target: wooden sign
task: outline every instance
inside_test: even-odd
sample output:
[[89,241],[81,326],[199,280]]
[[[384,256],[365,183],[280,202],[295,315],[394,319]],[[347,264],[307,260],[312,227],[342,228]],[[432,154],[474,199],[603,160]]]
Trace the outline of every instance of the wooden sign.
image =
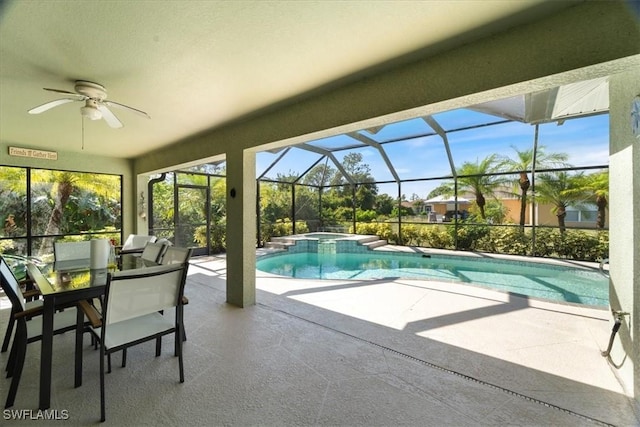
[[58,152],[47,151],[32,149],[16,147],[9,147],[9,155],[12,156],[24,157],[40,159],[47,160],[58,160]]

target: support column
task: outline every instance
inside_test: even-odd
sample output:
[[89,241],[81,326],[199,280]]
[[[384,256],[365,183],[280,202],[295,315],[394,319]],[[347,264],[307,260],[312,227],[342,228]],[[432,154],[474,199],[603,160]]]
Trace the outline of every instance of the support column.
[[[636,403],[640,403],[640,333],[640,224],[640,148],[640,139],[633,134],[631,123],[631,108],[633,99],[640,94],[640,69],[611,76],[610,81],[610,182],[609,186],[610,238],[610,302],[612,310],[630,313],[625,318],[614,343],[610,359],[612,366],[617,372],[628,394],[635,397]],[[606,338],[602,339],[606,346]]]
[[227,219],[226,232],[227,270],[227,302],[240,307],[254,305],[256,291],[255,280],[256,258],[256,165],[255,152],[238,150],[227,153],[226,162]]

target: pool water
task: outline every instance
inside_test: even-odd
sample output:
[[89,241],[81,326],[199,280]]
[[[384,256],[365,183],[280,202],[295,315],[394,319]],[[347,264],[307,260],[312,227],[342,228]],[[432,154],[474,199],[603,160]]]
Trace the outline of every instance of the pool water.
[[541,263],[457,256],[434,256],[427,258],[417,255],[403,255],[380,252],[373,253],[344,253],[336,254],[298,253],[286,253],[259,258],[257,262],[257,269],[272,274],[304,279],[366,279],[399,278],[433,280],[466,283],[548,300],[604,307],[608,306],[609,302],[608,292],[609,282],[607,278],[594,269],[553,265]]

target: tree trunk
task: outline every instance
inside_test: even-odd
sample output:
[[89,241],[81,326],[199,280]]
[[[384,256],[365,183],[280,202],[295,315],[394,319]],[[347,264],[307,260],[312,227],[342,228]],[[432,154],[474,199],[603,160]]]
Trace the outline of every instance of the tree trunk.
[[[59,234],[60,232],[60,226],[62,222],[64,209],[73,190],[73,183],[69,181],[63,181],[58,183],[58,196],[55,201],[47,227],[44,234],[46,235]],[[39,251],[39,255],[52,252],[53,248],[51,239],[44,238]]]
[[557,206],[557,211],[556,215],[558,219],[559,230],[562,235],[566,230],[565,220],[566,214],[566,210],[565,206]]
[[599,229],[603,229],[605,225],[605,219],[607,203],[607,199],[605,196],[601,196],[599,195],[596,199],[596,204],[598,208],[597,221],[597,228]]
[[481,216],[483,220],[486,220],[485,207],[486,201],[482,193],[478,192],[477,194],[476,192],[476,202],[479,208]]
[[519,182],[521,190],[521,195],[520,218],[520,224],[521,230],[524,230],[527,202],[527,192],[530,187],[530,181],[526,173],[520,173],[520,177]]

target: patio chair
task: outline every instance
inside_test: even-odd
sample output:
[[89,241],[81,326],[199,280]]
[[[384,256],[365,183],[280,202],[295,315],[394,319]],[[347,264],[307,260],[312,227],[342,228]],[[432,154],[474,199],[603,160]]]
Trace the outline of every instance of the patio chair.
[[156,241],[156,236],[150,235],[142,235],[130,234],[127,238],[124,243],[119,249],[119,253],[141,253],[144,249],[147,243]]
[[160,261],[161,265],[180,264],[186,264],[190,258],[192,254],[193,250],[192,248],[185,248],[173,246],[166,247],[166,249]]
[[[100,375],[101,421],[106,420],[105,387],[105,375],[104,358],[112,353],[170,334],[174,334],[175,347],[174,354],[179,360],[179,381],[184,383],[184,374],[181,331],[182,311],[181,299],[186,278],[186,268],[182,265],[171,265],[109,273],[106,287],[104,308],[102,316],[89,304],[83,301],[78,304],[90,320],[90,331],[100,343]],[[158,312],[175,307],[175,319],[172,320]],[[156,357],[160,355],[160,349],[156,347]]]
[[[158,241],[148,243],[141,257],[145,260],[145,252],[147,252],[147,256],[146,260],[155,263],[163,265],[174,265],[179,264],[183,265],[187,268],[186,264],[192,253],[192,249],[172,246],[167,246],[159,245]],[[122,352],[122,367],[126,366],[127,351],[125,347]],[[186,341],[186,334],[183,323],[181,320],[182,334],[183,341]],[[187,297],[183,295],[181,300],[183,305],[187,305],[189,301]],[[157,351],[159,352],[161,348],[161,336],[157,340]],[[111,373],[111,360],[109,354],[108,359],[108,368],[107,372]],[[161,246],[162,247],[157,259],[153,257],[154,253]]]
[[[20,288],[24,287],[25,291],[21,293],[25,301],[25,305],[27,310],[42,306],[43,301],[38,299],[40,292],[32,286],[34,285],[26,274],[26,270],[24,263],[29,262],[26,258],[10,255],[2,255],[3,261],[8,264],[14,259],[14,265],[9,267],[19,284]],[[5,353],[8,349],[15,322],[14,316],[15,314],[15,310],[12,305],[11,311],[2,345],[0,352]],[[16,273],[15,264],[16,260],[21,263],[20,267],[17,269],[23,273],[20,279]]]
[[54,258],[56,262],[66,261],[89,260],[91,256],[91,245],[90,241],[79,241],[77,242],[54,242]]
[[159,264],[161,259],[164,254],[166,248],[165,244],[157,242],[148,242],[145,247],[141,255],[141,258],[146,261],[151,262],[155,264]]
[[[11,383],[5,404],[5,409],[13,406],[24,365],[27,344],[42,340],[42,305],[33,305],[28,308],[18,282],[4,259],[0,256],[0,283],[12,305],[11,318],[16,322],[16,330],[6,369],[7,373],[7,378],[12,377]],[[54,335],[76,329],[77,311],[74,307],[65,310],[56,312],[54,316]]]
[[66,242],[54,242],[54,257],[56,269],[63,269],[70,270],[78,268],[85,268],[91,264],[91,242],[87,240],[88,241]]
[[[185,268],[188,268],[188,262],[192,254],[193,250],[192,248],[186,248],[171,246],[167,247],[162,258],[160,262],[163,265],[181,264],[185,265]],[[182,305],[186,305],[190,302],[187,297],[183,295],[181,300]],[[182,323],[183,330],[182,332],[183,340],[186,341],[186,332],[184,329],[184,324]]]

